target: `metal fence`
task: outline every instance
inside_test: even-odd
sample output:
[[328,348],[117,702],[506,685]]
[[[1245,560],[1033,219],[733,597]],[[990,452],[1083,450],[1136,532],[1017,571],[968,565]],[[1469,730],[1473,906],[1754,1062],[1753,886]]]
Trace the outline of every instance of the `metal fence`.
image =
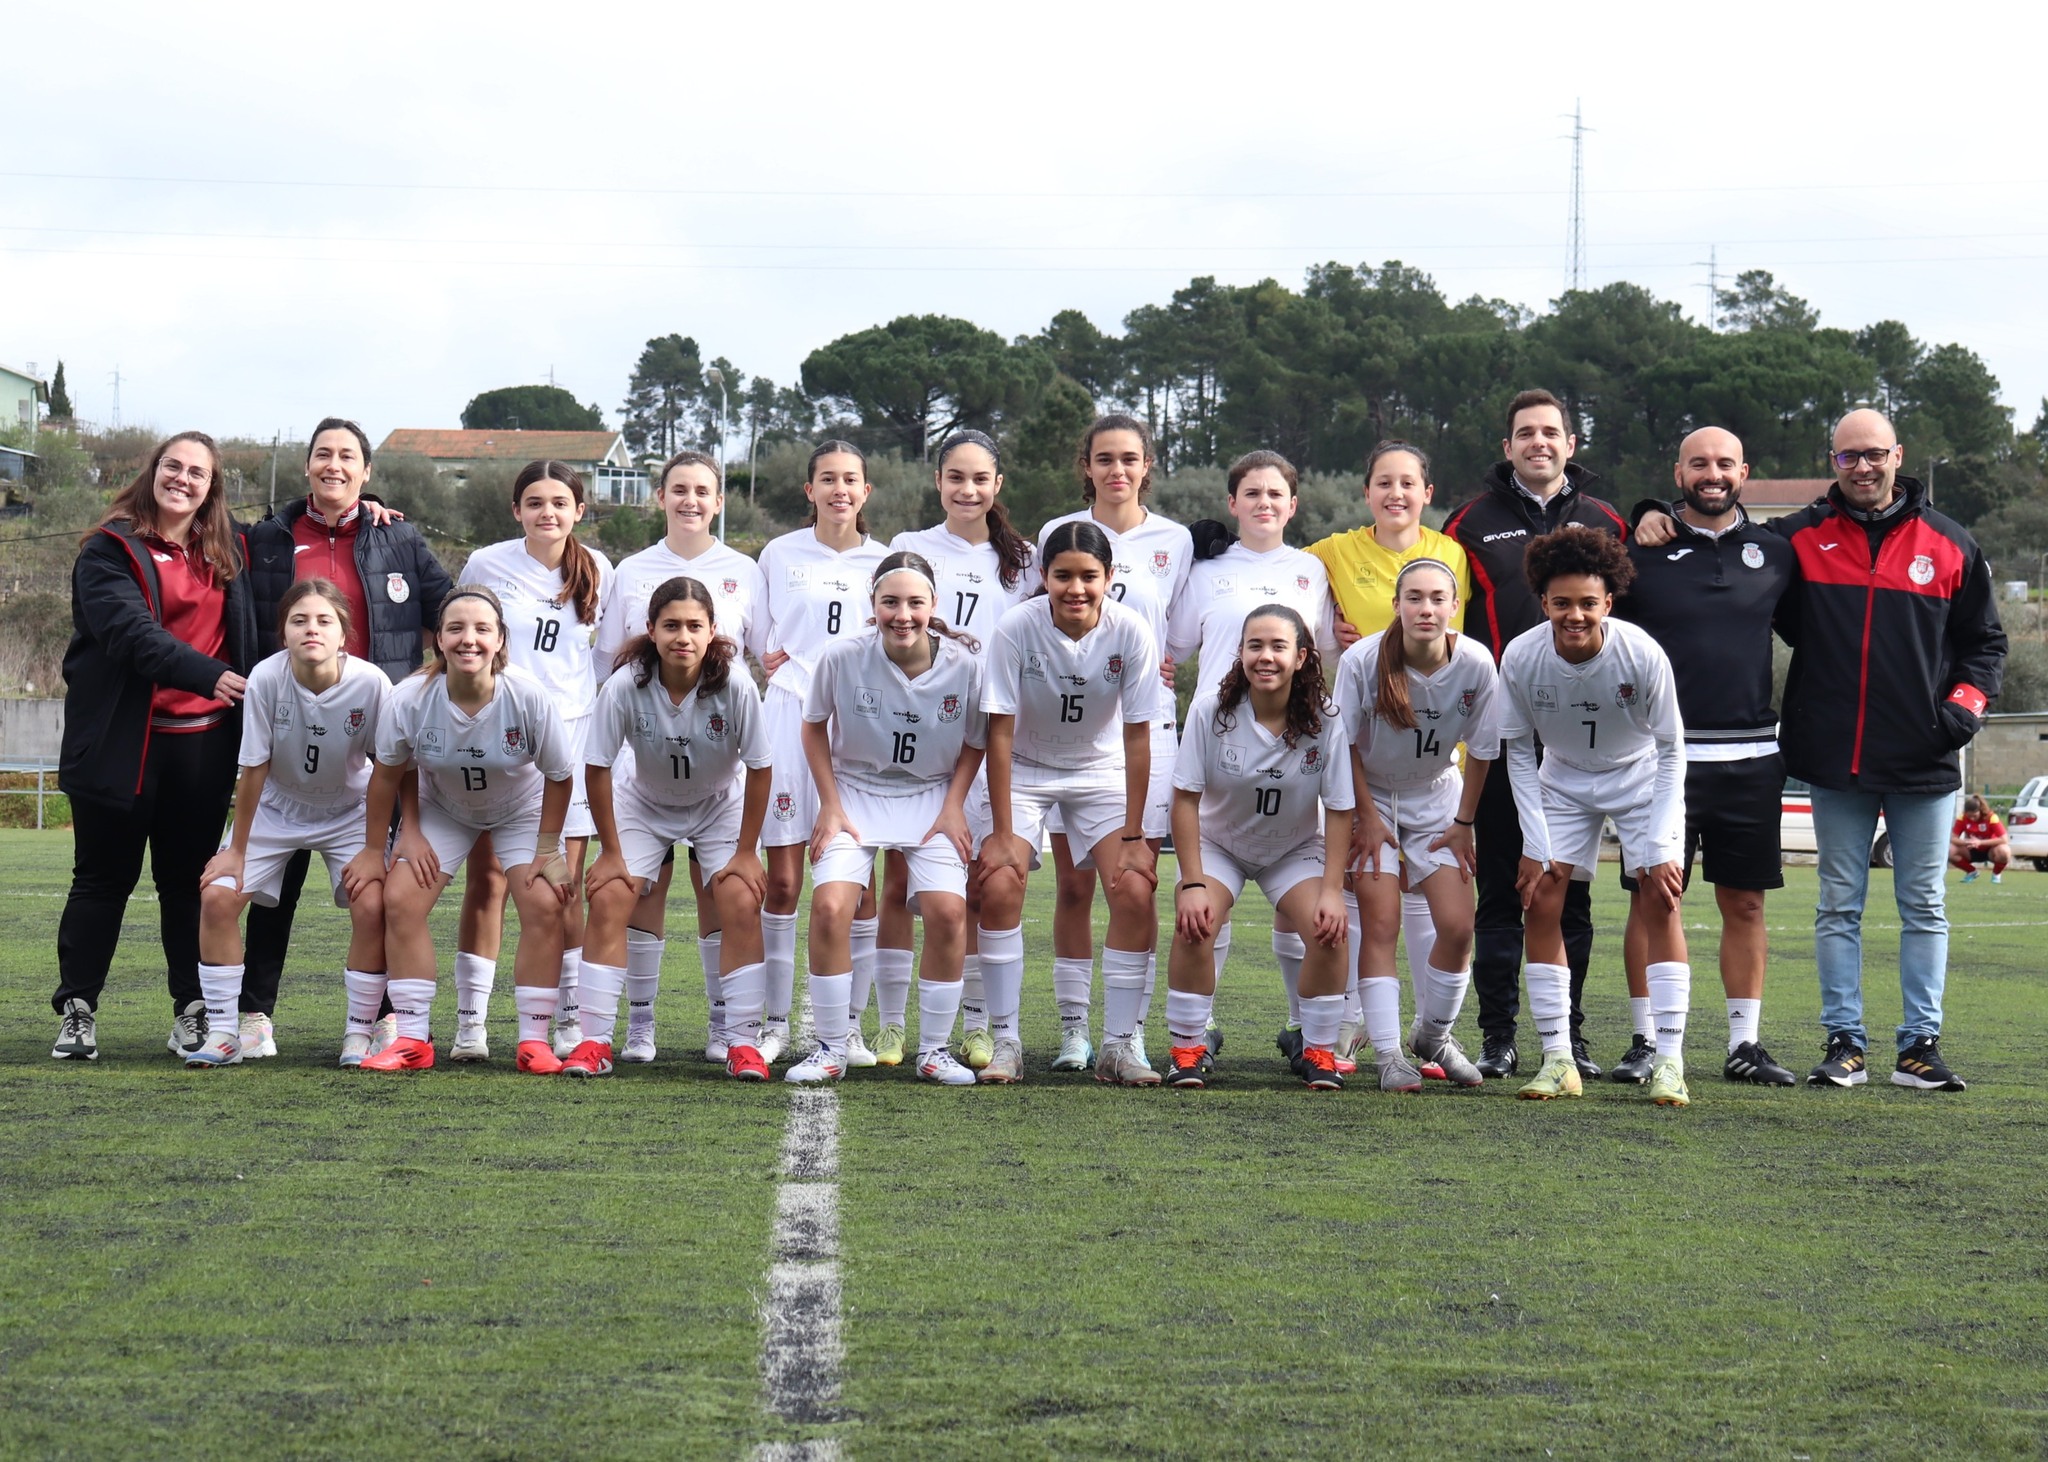
[[0,794],[30,797],[36,798],[36,830],[46,830],[46,806],[49,798],[62,795],[56,785],[57,764],[55,760],[0,760],[0,772],[23,774],[34,773],[38,784],[33,788],[0,788]]

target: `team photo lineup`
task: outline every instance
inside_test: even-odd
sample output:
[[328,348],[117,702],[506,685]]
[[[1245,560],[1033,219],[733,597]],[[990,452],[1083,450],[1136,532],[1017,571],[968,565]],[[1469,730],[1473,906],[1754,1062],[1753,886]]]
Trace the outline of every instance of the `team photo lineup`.
[[[1624,519],[1580,464],[1565,404],[1530,388],[1501,414],[1502,456],[1475,497],[1446,504],[1421,447],[1384,440],[1364,460],[1360,526],[1292,546],[1300,474],[1275,451],[1240,456],[1212,519],[1182,525],[1149,507],[1156,451],[1142,419],[1102,415],[1075,445],[1075,510],[1037,526],[1011,523],[998,441],[957,429],[929,454],[943,521],[882,543],[868,533],[869,463],[852,442],[823,440],[808,457],[809,522],[749,557],[719,538],[725,490],[717,457],[681,450],[652,479],[665,536],[615,564],[577,536],[591,503],[576,469],[534,460],[514,478],[506,533],[450,577],[415,527],[378,501],[370,436],[338,416],[311,433],[302,495],[253,523],[230,516],[212,437],[170,436],[82,541],[74,569],[60,785],[72,803],[76,854],[58,933],[55,1059],[98,1060],[97,1010],[146,852],[160,905],[176,1060],[210,1070],[277,1055],[276,1002],[296,923],[349,920],[338,1064],[369,1074],[498,1061],[524,1075],[606,1078],[685,1041],[739,1082],[833,1083],[872,1067],[951,1087],[1053,1078],[1202,1089],[1254,1060],[1230,1022],[1233,912],[1254,883],[1273,916],[1253,977],[1285,985],[1287,1022],[1260,1035],[1309,1090],[1410,1094],[1507,1082],[1527,1100],[1580,1098],[1597,1078],[1685,1108],[1694,957],[1679,909],[1694,876],[1713,886],[1728,1082],[1849,1088],[1878,1077],[1920,1091],[1964,1090],[1941,1045],[1948,948],[1944,870],[1984,862],[2003,833],[1980,800],[1958,816],[1959,758],[1999,693],[2007,648],[1987,563],[1972,534],[1934,509],[1884,414],[1859,407],[1833,426],[1826,495],[1768,522],[1744,513],[1742,442],[1709,425],[1673,444],[1673,488]],[[1777,1013],[1779,1049],[1817,1028],[1816,1062],[1779,1061],[1763,1041],[1767,896],[1783,885],[1779,811],[1788,776],[1811,786],[1820,885],[1812,934],[1822,1010]],[[1604,1067],[1582,1034],[1586,1004],[1620,999],[1611,971],[1589,982],[1594,881],[1611,835],[1629,902],[1623,949],[1632,1043]],[[687,1030],[661,1006],[672,902],[692,909],[709,1026]],[[1881,816],[1891,844],[1899,935],[1863,939],[1870,852]],[[1903,1008],[1891,1051],[1870,1055],[1863,979],[1896,966]],[[1035,883],[1057,888],[1050,968],[1026,968],[1025,897]],[[1023,1015],[1056,1010],[1058,1047],[1026,1052]],[[430,915],[459,904],[457,948],[438,949]],[[507,1062],[501,969],[507,945],[515,1032]],[[1773,637],[1792,652],[1777,704]]]

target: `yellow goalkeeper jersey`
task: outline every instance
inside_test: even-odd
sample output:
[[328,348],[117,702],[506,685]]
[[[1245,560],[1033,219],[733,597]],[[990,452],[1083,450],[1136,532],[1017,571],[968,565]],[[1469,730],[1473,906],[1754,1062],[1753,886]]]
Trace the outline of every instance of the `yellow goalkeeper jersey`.
[[1462,631],[1465,608],[1472,590],[1467,554],[1455,540],[1424,526],[1415,545],[1400,555],[1379,546],[1368,526],[1332,535],[1310,546],[1307,551],[1321,561],[1327,570],[1338,613],[1363,637],[1383,631],[1392,621],[1395,577],[1406,564],[1418,558],[1436,558],[1453,569],[1458,585],[1459,603],[1450,628]]

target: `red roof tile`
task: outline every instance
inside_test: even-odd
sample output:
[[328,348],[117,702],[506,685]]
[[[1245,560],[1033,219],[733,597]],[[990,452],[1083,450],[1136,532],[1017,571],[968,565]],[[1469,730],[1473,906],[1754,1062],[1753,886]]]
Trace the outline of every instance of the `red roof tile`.
[[400,429],[390,432],[377,450],[381,453],[414,454],[433,460],[529,460],[552,459],[573,462],[595,462],[608,458],[621,436],[614,431],[553,431]]

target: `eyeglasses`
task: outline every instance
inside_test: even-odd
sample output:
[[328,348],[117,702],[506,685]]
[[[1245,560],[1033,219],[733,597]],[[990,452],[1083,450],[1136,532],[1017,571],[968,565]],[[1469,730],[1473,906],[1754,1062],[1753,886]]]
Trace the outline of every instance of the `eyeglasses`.
[[1881,467],[1891,460],[1897,448],[1891,447],[1858,450],[1836,451],[1831,454],[1834,465],[1841,470],[1851,470],[1861,462],[1873,467]]

